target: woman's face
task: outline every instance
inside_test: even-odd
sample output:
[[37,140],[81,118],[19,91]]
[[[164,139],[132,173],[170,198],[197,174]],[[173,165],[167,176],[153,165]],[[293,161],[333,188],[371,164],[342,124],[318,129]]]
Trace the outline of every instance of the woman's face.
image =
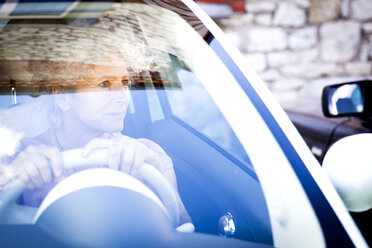
[[102,132],[120,132],[123,128],[123,120],[125,116],[130,99],[129,89],[128,88],[129,80],[128,73],[125,67],[121,66],[112,66],[94,65],[88,76],[85,77],[77,83],[77,88],[75,92],[71,94],[69,101],[69,106],[68,110],[75,122],[95,131]]

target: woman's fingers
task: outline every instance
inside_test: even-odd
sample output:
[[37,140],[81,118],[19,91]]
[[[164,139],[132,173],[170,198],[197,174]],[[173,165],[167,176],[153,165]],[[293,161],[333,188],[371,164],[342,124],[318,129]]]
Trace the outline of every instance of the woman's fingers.
[[17,172],[18,177],[24,182],[27,188],[32,189],[40,187],[46,183],[52,181],[53,177],[58,177],[63,174],[63,170],[62,159],[60,151],[56,148],[43,145],[38,146],[30,146],[26,148],[23,152],[21,152],[13,162],[13,167]]
[[[127,156],[126,155],[131,158],[126,162],[124,162],[124,165],[130,165],[130,170],[127,172],[132,175],[138,175],[140,169],[142,165],[146,162],[154,166],[160,171],[162,172],[161,163],[161,161],[159,157],[156,153],[145,145],[140,142],[136,141],[138,140],[134,140],[127,146],[131,146],[131,150],[130,155],[126,154],[127,150],[124,150],[124,156]],[[128,161],[130,160],[131,162]]]
[[112,169],[119,170],[132,175],[137,175],[141,166],[144,162],[148,162],[157,168],[162,172],[161,164],[161,160],[158,155],[144,144],[135,139],[125,136],[120,136],[119,138],[113,139],[105,139],[97,138],[90,141],[83,149],[83,156],[87,156],[95,150],[103,148],[107,148],[109,153],[108,160],[108,167]]
[[42,186],[43,184],[42,179],[36,166],[31,162],[27,162],[23,164],[24,170],[27,174],[28,175],[28,179],[31,183],[37,187],[37,188]]
[[48,147],[44,146],[46,147],[40,151],[43,153],[43,154],[49,161],[50,166],[53,173],[56,178],[61,177],[63,173],[63,166],[62,159],[62,155],[58,148],[54,147]]
[[87,156],[95,150],[101,148],[109,148],[112,144],[113,141],[109,139],[104,139],[96,138],[94,139],[93,139],[84,146],[82,155],[85,156]]
[[29,177],[27,173],[26,174],[24,170],[23,170],[19,173],[18,174],[18,178],[25,184],[27,188],[31,190],[35,189],[35,185],[31,182]]
[[96,138],[87,143],[83,149],[83,156],[87,156],[97,149],[106,148],[108,149],[109,156],[108,157],[108,167],[112,169],[116,169],[116,170],[120,169],[121,160],[123,151],[123,145],[120,143],[110,139],[104,139]]
[[35,187],[35,186],[30,179],[25,167],[23,166],[27,164],[27,158],[23,155],[25,154],[21,154],[13,161],[12,166],[12,168],[15,170],[17,177],[25,183],[26,187],[30,189],[34,189]]
[[123,150],[121,163],[120,170],[128,174],[131,174],[133,163],[135,152],[135,148],[130,144],[126,143],[123,147]]
[[117,170],[120,168],[121,158],[123,150],[122,146],[116,145],[118,146],[112,146],[109,150],[108,167],[112,169]]
[[35,169],[38,170],[38,175],[41,175],[42,182],[45,183],[50,182],[52,179],[52,175],[47,158],[40,153],[39,152],[35,152],[30,158],[30,159],[34,166],[35,164]]
[[130,174],[135,176],[138,175],[139,171],[141,167],[145,161],[145,153],[144,149],[138,149],[135,151],[134,158],[132,167],[132,171],[131,169]]
[[20,178],[26,185],[29,189],[33,189],[37,187],[42,187],[40,186],[44,183],[43,182],[37,167],[35,166],[34,161],[39,159],[38,156],[37,152],[38,152],[35,146],[28,146],[23,153],[19,154],[19,155],[15,161],[15,164],[18,168],[18,174]]
[[144,154],[145,158],[144,161],[152,165],[157,168],[161,173],[163,170],[160,157],[153,151],[150,149],[146,147],[146,153]]

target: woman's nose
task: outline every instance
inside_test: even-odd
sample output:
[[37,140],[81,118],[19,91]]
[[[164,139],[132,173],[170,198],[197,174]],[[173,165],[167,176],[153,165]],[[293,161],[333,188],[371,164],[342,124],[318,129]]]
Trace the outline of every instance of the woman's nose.
[[113,87],[110,91],[110,97],[114,100],[118,102],[127,103],[130,101],[130,96],[129,89],[122,87],[116,87],[114,90]]

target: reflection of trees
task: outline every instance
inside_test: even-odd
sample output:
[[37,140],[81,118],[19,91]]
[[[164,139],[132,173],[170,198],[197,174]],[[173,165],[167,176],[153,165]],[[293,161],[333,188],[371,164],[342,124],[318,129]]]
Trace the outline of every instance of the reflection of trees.
[[[124,57],[126,66],[131,68],[133,79],[138,83],[138,87],[147,83],[153,83],[156,89],[173,82],[177,84],[177,79],[174,72],[175,68],[174,57],[181,65],[185,61],[192,66],[193,62],[188,59],[198,50],[197,46],[204,43],[200,36],[177,14],[159,7],[133,3],[116,3],[92,22],[91,18],[71,18],[71,14],[66,14],[65,19],[35,20],[26,24],[21,21],[15,20],[11,21],[5,26],[0,35],[1,42],[0,49],[0,60],[11,60],[17,75],[22,77],[16,80],[16,87],[22,87],[22,84],[32,84],[32,75],[28,75],[26,61],[45,61],[109,65],[122,63]],[[9,75],[2,74],[5,79],[1,81],[2,87],[9,88]]]

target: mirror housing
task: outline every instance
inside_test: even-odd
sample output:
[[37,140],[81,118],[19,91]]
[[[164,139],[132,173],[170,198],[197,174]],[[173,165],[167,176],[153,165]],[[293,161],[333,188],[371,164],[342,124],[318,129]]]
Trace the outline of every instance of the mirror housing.
[[322,105],[323,113],[326,117],[330,117],[355,116],[365,119],[370,120],[372,115],[372,80],[362,80],[360,81],[350,82],[326,86],[323,90],[322,97]]
[[372,158],[371,154],[372,140],[372,133],[364,133],[348,136],[341,139],[332,145],[326,154],[323,161],[323,168],[350,212],[362,212],[372,208]]

